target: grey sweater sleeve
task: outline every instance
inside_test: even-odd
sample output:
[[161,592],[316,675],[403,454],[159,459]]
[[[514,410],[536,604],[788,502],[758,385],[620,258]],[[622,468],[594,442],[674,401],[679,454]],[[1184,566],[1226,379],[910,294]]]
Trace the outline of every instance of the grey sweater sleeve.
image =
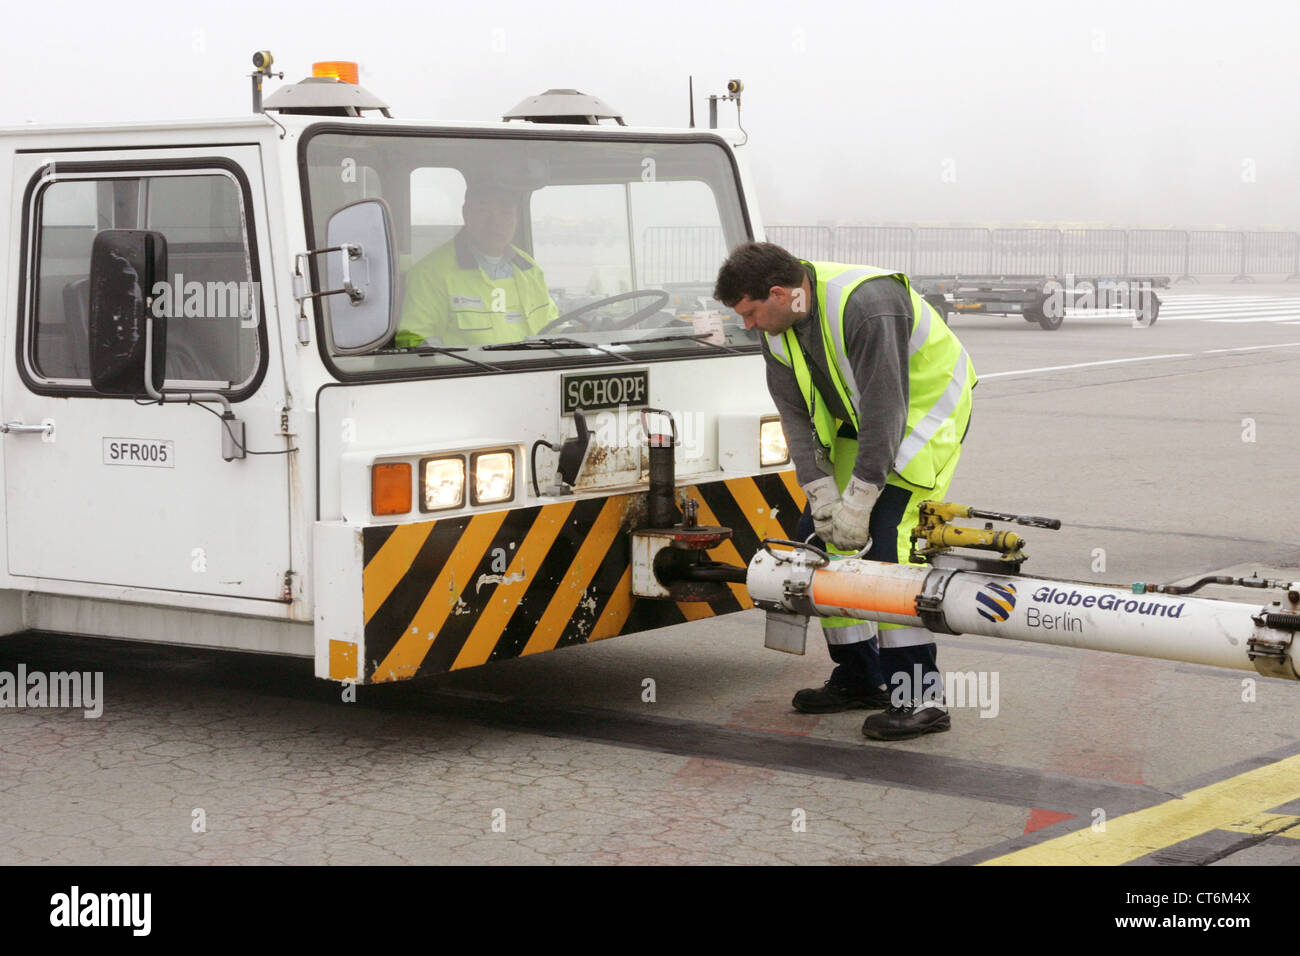
[[816,463],[816,441],[813,435],[809,414],[799,389],[793,370],[778,361],[765,351],[766,368],[768,389],[780,415],[783,429],[799,483],[805,485],[826,475]]
[[911,333],[912,309],[910,298],[902,284],[892,279],[884,277],[861,283],[847,300],[845,316],[846,347],[858,389],[859,447],[853,470],[855,477],[882,489],[906,430],[909,395],[908,345]]

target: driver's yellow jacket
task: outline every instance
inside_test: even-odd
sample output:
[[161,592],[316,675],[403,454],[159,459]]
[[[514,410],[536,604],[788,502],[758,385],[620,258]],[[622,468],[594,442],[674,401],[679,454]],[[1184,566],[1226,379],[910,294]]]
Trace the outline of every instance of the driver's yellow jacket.
[[517,341],[536,333],[558,317],[558,309],[548,293],[545,278],[537,263],[517,247],[510,247],[511,276],[499,279],[490,278],[478,265],[463,231],[412,267],[405,276],[406,290],[395,344],[400,347],[413,347],[426,343],[448,345],[478,345]]

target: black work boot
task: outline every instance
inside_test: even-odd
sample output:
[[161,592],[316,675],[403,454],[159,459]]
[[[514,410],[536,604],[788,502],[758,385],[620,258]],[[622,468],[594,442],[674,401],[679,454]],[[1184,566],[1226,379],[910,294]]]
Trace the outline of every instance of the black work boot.
[[866,709],[870,710],[883,709],[889,705],[889,694],[884,688],[855,688],[838,684],[829,679],[822,688],[804,688],[795,694],[792,700],[793,709],[803,713],[831,713],[854,709]]
[[870,716],[865,720],[862,731],[865,736],[872,739],[892,741],[910,739],[929,733],[949,731],[951,726],[950,716],[942,705],[910,702],[902,706],[891,705],[883,713]]

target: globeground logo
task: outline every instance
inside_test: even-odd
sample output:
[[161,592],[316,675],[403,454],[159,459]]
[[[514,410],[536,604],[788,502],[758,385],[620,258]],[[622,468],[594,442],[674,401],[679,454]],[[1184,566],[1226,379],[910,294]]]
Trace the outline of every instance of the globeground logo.
[[1037,589],[1032,595],[1032,600],[1037,603],[1061,605],[1069,607],[1096,608],[1103,611],[1112,611],[1156,617],[1180,618],[1186,602],[1174,604],[1153,600],[1146,601],[1135,598],[1126,592],[1095,594],[1085,594],[1073,589],[1044,586]]
[[1016,605],[1017,593],[1014,585],[988,581],[976,595],[976,600],[979,605],[977,610],[980,615],[991,622],[998,623],[1005,622]]

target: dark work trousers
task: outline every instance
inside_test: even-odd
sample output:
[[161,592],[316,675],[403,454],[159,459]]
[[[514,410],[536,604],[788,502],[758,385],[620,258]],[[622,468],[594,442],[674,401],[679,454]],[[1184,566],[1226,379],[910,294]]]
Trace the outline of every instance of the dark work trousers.
[[[852,688],[875,687],[894,687],[890,680],[894,674],[905,674],[910,688],[916,680],[915,664],[921,666],[921,688],[926,687],[926,675],[937,672],[937,647],[935,643],[897,647],[878,648],[878,639],[868,641],[841,645],[828,644],[828,651],[836,666],[831,676],[832,683]],[[897,542],[899,525],[912,495],[907,489],[887,483],[873,509],[870,521],[871,546],[863,559],[891,563],[899,563]],[[814,530],[810,509],[806,505],[797,527],[795,539],[803,542]],[[814,537],[811,543],[819,547],[825,547],[821,539]],[[920,687],[915,696],[920,697]]]
[[[877,639],[847,644],[828,644],[828,650],[835,667],[831,676],[831,683],[854,688],[886,687],[892,691],[901,682],[903,687],[912,688],[911,698],[918,701],[931,688],[937,689],[944,686],[937,667],[937,645],[933,642],[896,647],[880,647]],[[917,519],[916,507],[920,501],[936,497],[934,492],[926,493],[887,482],[873,509],[869,526],[872,544],[863,559],[900,564],[899,543],[900,524],[906,519],[913,527]],[[803,541],[815,531],[810,509],[806,504],[796,529],[796,540]],[[960,440],[963,445],[969,431],[969,419]],[[812,543],[819,547],[826,547],[820,538],[813,538]],[[937,492],[946,495],[947,482]],[[902,563],[909,563],[904,553]]]

